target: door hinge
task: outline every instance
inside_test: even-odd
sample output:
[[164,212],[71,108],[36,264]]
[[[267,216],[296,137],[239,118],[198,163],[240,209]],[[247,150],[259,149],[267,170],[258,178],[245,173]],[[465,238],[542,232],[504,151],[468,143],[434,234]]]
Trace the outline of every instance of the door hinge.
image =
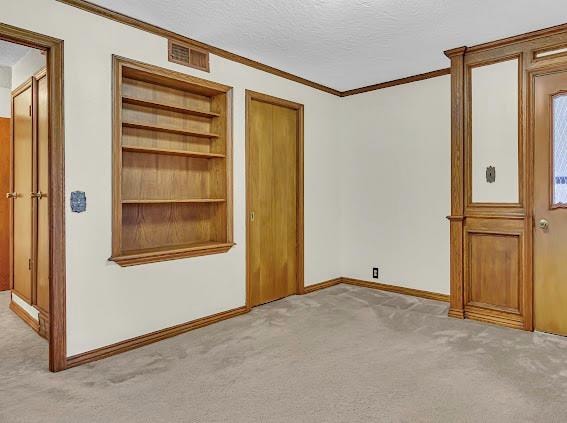
[[29,109],[29,115],[31,118],[32,114],[32,107],[30,104]]
[[32,270],[32,259],[30,259],[32,258],[28,259],[28,270]]

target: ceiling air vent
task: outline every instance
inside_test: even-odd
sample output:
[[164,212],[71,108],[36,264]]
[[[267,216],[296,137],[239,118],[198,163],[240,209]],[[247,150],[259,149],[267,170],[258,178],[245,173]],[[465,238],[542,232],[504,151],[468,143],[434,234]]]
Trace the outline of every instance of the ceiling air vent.
[[175,41],[169,40],[168,49],[168,58],[170,62],[176,63],[198,69],[204,71],[209,72],[209,52],[193,46]]

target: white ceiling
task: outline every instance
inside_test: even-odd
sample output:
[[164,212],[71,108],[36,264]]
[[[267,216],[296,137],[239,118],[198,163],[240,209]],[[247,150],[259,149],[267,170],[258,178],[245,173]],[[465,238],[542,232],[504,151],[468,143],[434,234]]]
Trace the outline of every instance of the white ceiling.
[[473,45],[567,22],[566,0],[223,0],[91,0],[97,4],[178,33],[340,90],[346,90],[448,67],[449,63],[443,54],[444,50],[465,45]]
[[6,66],[11,67],[23,57],[27,52],[31,50],[31,48],[17,44],[1,40],[0,41],[0,66]]

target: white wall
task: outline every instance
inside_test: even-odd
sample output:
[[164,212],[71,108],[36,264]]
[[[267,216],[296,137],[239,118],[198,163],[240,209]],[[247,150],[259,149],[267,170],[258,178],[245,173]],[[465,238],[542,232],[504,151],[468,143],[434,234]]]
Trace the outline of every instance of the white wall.
[[11,118],[11,68],[6,66],[0,66],[0,117],[7,118]]
[[449,293],[449,225],[446,217],[450,212],[450,75],[348,97],[343,100],[342,109],[346,118],[343,132],[341,173],[342,206],[342,273],[346,276],[372,281],[372,267],[380,267],[380,282],[441,293]]
[[46,66],[46,56],[39,50],[31,48],[28,53],[12,66],[12,90],[16,89],[20,85],[30,78],[40,70]]
[[[339,125],[345,121],[338,114],[339,98],[212,55],[210,74],[167,62],[167,40],[54,1],[20,0],[2,5],[2,19],[5,23],[62,39],[65,43],[65,70],[66,194],[74,190],[85,190],[88,201],[88,211],[81,214],[66,213],[67,265],[67,355],[72,355],[170,326],[244,305],[245,301],[245,210],[244,127],[245,89],[251,89],[305,104],[305,280],[307,285],[340,276],[340,200],[338,191],[343,163],[338,147]],[[236,245],[229,253],[125,268],[107,261],[111,250],[111,54],[119,55],[234,86],[234,233]]]
[[[518,59],[507,61],[480,67],[473,68],[471,76],[472,102],[472,197],[473,202],[487,203],[515,203],[519,202],[518,168]],[[496,180],[492,183],[486,182],[486,170],[487,166],[494,166],[496,170]]]

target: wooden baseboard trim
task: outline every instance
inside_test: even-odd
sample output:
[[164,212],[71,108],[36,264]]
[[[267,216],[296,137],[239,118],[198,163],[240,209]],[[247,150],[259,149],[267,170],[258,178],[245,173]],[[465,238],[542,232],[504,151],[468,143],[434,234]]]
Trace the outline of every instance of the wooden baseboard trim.
[[105,358],[128,351],[188,332],[218,322],[247,313],[248,309],[244,306],[238,308],[219,313],[182,324],[157,331],[90,351],[67,358],[67,363],[66,368],[70,368]]
[[36,332],[40,333],[39,332],[40,327],[39,322],[34,319],[21,307],[15,302],[11,301],[9,307],[11,311],[12,311]]
[[303,291],[303,294],[307,294],[313,292],[323,289],[331,287],[342,283],[343,279],[343,278],[339,277],[337,278],[331,279],[329,280],[305,287]]
[[465,313],[465,318],[468,319],[491,324],[517,329],[523,330],[527,330],[524,326],[523,322],[515,319],[507,318],[506,316],[486,314],[486,313],[467,310]]
[[[244,314],[250,311],[246,306],[227,311],[161,330],[103,347],[67,358],[66,368],[70,368],[109,357],[147,345],[196,329],[234,317]],[[397,293],[401,294],[442,301],[449,301],[449,296],[447,295],[418,290],[396,286],[364,281],[351,278],[339,277],[305,287],[302,294],[307,294],[341,284],[342,283]]]
[[449,302],[449,295],[420,290],[392,285],[375,282],[371,282],[352,278],[342,278],[342,282],[346,284],[375,289],[406,295],[445,302]]
[[448,316],[454,318],[461,319],[465,319],[465,317],[464,310],[454,309],[450,308],[452,309],[449,309]]

